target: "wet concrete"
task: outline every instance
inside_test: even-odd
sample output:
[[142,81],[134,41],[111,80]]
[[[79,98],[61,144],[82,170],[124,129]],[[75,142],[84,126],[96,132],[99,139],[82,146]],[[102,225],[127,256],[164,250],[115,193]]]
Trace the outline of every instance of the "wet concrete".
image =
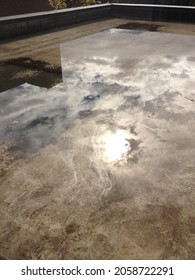
[[[39,60],[38,61],[27,58],[12,59],[4,61],[0,63],[0,76],[1,74],[0,83],[1,81],[0,88],[0,92],[2,92],[12,88],[20,85],[26,82],[35,85],[42,87],[46,87],[49,88],[61,82],[62,81],[61,66],[53,66],[47,70],[47,67],[41,67],[38,62],[43,62]],[[30,63],[26,63],[27,60]]]
[[11,167],[0,179],[0,241],[1,245],[0,254],[2,258],[15,259],[195,259],[195,188],[194,158],[195,144],[194,100],[195,52],[194,48],[195,38],[190,36],[112,29],[60,45],[61,47],[62,74],[64,82],[50,89],[24,84],[0,94],[0,140],[11,144],[24,154],[18,163]]
[[50,31],[33,35],[25,36],[14,39],[4,40],[0,42],[0,92],[10,89],[26,82],[35,85],[42,87],[51,87],[57,84],[61,81],[61,70],[60,49],[60,43],[72,40],[98,32],[112,28],[148,31],[156,31],[168,33],[191,35],[195,35],[195,25],[187,24],[160,22],[148,21],[132,20],[121,18],[109,18],[102,20],[96,20],[83,24],[72,25],[67,28],[60,28]]

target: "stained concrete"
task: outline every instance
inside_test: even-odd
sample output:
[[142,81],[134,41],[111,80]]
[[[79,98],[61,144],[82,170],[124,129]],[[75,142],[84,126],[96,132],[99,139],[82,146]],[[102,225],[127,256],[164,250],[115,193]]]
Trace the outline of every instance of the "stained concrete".
[[[195,175],[194,171],[195,131],[194,112],[195,38],[191,36],[113,29],[83,38],[62,44],[61,53],[63,82],[50,89],[25,84],[0,94],[0,135],[1,141],[9,143],[14,150],[23,153],[16,164],[11,167],[0,180],[0,216],[0,256],[10,259],[195,259]],[[10,147],[6,151],[9,159]]]

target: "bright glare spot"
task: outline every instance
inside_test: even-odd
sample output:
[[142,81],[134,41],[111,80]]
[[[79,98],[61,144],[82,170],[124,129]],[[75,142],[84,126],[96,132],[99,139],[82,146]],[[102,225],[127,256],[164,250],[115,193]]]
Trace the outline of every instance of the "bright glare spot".
[[128,138],[127,133],[121,130],[120,132],[120,130],[116,132],[116,133],[108,135],[106,138],[105,143],[105,155],[108,161],[115,161],[120,160],[124,158],[127,152],[130,148],[129,141],[128,143],[127,136]]

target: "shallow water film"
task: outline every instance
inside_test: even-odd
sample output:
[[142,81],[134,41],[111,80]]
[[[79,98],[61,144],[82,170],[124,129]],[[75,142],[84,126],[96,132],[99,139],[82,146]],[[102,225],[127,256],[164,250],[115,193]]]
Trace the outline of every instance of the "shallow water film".
[[195,38],[190,36],[115,29],[111,29],[103,32],[62,44],[61,51],[63,82],[49,89],[24,84],[4,92],[0,93],[0,147],[2,155],[0,185],[1,194],[0,199],[0,254],[2,258],[15,259],[195,259],[195,174],[194,170],[195,134],[194,110],[195,106]]

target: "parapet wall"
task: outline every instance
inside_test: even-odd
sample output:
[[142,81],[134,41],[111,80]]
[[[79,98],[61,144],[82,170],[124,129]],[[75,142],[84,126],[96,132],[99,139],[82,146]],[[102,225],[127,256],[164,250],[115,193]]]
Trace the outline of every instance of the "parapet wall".
[[53,11],[43,12],[29,14],[6,17],[0,18],[0,39],[2,39],[34,33],[61,27],[92,20],[111,16],[110,4],[103,4],[101,5],[97,5],[85,7],[74,8],[58,10]]
[[195,7],[187,6],[177,6],[165,5],[133,4],[114,4],[114,2],[111,6],[111,10],[112,16],[117,17],[127,17],[132,19],[141,20],[159,21],[176,22],[189,22],[194,23],[195,21]]
[[155,21],[167,21],[184,22],[188,22],[195,23],[195,7],[183,6],[150,5],[122,4],[102,4],[98,5],[83,7],[75,8],[44,12],[20,15],[16,16],[4,17],[0,18],[0,39],[12,38],[18,36],[49,30],[60,27],[102,18],[109,17],[124,17],[132,19],[146,20]]

